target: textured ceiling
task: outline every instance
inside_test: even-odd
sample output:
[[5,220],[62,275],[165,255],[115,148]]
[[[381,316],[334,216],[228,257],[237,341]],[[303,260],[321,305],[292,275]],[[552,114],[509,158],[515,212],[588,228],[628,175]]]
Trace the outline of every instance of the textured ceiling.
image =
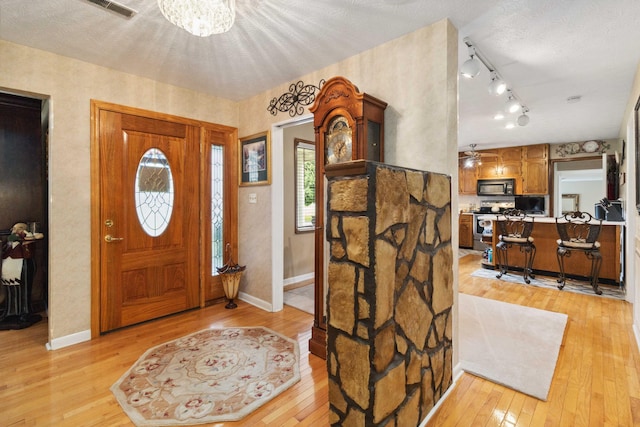
[[[284,83],[294,82],[301,76],[448,17],[459,30],[460,39],[469,36],[498,69],[530,110],[529,126],[506,130],[491,117],[505,102],[505,97],[491,97],[486,90],[489,79],[486,68],[473,80],[461,79],[459,87],[459,147],[475,143],[481,148],[507,145],[617,138],[640,54],[640,2],[636,0],[253,0],[237,0],[237,16],[235,26],[227,33],[206,38],[195,37],[168,23],[161,14],[155,0],[119,0],[121,4],[139,11],[132,19],[126,19],[82,0],[0,0],[0,39],[37,48],[160,81],[235,100],[244,99]],[[569,105],[565,98],[581,94],[581,102]],[[466,61],[466,47],[460,42],[460,62]]]

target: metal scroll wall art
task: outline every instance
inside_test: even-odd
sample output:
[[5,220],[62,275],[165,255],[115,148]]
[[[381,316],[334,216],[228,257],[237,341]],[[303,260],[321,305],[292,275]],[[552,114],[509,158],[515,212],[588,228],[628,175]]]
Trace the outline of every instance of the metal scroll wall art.
[[301,81],[290,85],[288,93],[284,93],[280,97],[272,99],[267,109],[274,117],[278,111],[283,112],[288,111],[290,116],[302,115],[304,112],[304,106],[309,106],[315,102],[316,92],[320,90],[326,81],[322,79],[317,86],[311,84],[306,85]]

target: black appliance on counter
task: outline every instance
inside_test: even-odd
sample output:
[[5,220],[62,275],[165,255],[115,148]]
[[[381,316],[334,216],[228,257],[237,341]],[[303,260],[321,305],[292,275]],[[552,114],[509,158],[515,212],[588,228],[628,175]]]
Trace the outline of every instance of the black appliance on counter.
[[545,196],[515,196],[515,208],[519,210],[523,211],[528,214],[545,214]]
[[477,182],[477,196],[510,196],[514,195],[515,179],[513,178],[505,178],[503,179],[479,179]]
[[597,219],[609,221],[624,221],[623,214],[622,205],[622,201],[618,200],[610,201],[606,198],[595,204],[595,218]]

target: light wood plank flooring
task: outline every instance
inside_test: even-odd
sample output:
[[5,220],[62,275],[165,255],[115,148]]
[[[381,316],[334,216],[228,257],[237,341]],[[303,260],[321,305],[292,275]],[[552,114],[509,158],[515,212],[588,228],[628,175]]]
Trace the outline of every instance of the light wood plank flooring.
[[[21,331],[0,331],[0,426],[132,426],[108,389],[138,357],[150,347],[192,332],[210,327],[263,325],[300,341],[302,381],[240,422],[218,423],[214,426],[320,426],[328,424],[328,387],[324,361],[307,353],[313,316],[288,306],[280,313],[268,313],[240,301],[237,310],[225,310],[223,305],[216,305],[113,332],[93,341],[50,352],[43,347],[47,337],[46,321]],[[444,403],[429,422],[428,426],[640,426],[640,356],[631,331],[631,304],[619,301],[470,277],[479,264],[479,256],[469,255],[460,260],[460,292],[568,314],[569,319],[548,401],[543,402],[468,374],[463,374]]]

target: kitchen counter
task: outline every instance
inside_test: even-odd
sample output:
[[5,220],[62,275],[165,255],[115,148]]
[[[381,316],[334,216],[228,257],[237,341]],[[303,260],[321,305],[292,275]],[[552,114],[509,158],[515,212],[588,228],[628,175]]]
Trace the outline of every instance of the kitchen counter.
[[[550,223],[555,224],[556,220],[556,217],[551,217],[534,215],[530,215],[530,217],[534,218],[534,223]],[[479,216],[479,219],[484,220],[491,220],[493,221],[500,218],[504,219],[504,217],[499,214],[484,214]],[[625,221],[602,221],[602,226],[609,225],[625,225]],[[596,223],[596,219],[592,222]]]
[[[619,284],[621,280],[621,272],[623,248],[623,238],[624,222],[604,221],[598,240],[601,244],[600,251],[602,255],[602,264],[599,277],[601,283]],[[555,217],[541,217],[535,217],[532,235],[537,250],[533,265],[534,273],[555,276],[559,275],[559,267],[556,254],[558,234],[555,223]],[[581,254],[576,253],[571,259],[567,259],[565,266],[568,277],[585,280],[590,268],[590,260]],[[522,268],[524,261],[524,255],[515,247],[508,250],[508,259],[509,267]],[[489,214],[479,217],[486,220],[491,220],[494,232],[496,229],[495,221],[501,216],[496,214]],[[494,254],[499,239],[495,231],[491,237],[491,246]],[[495,256],[492,263],[484,262],[485,265],[495,266]]]

